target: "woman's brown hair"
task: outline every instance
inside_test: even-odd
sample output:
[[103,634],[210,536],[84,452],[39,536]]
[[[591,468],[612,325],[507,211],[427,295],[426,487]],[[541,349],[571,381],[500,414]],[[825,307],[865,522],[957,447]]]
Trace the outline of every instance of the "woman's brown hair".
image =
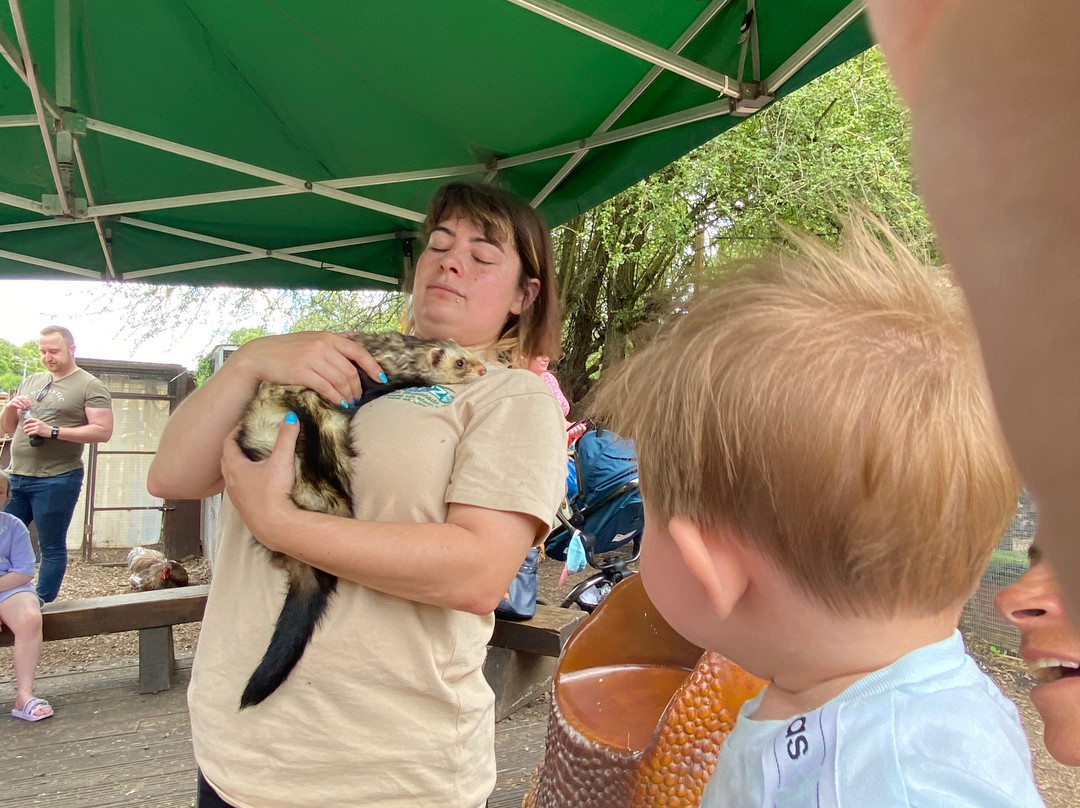
[[[521,288],[526,289],[528,280],[534,278],[540,280],[540,288],[534,300],[518,315],[509,317],[493,349],[511,366],[525,367],[532,356],[547,355],[554,363],[561,355],[561,313],[549,230],[539,215],[528,204],[507,192],[486,184],[466,182],[451,182],[438,189],[431,201],[421,233],[424,243],[438,224],[456,216],[464,217],[482,230],[486,238],[508,243],[516,250],[522,265]],[[406,331],[413,325],[410,311],[406,321]],[[411,278],[405,291],[411,292]]]

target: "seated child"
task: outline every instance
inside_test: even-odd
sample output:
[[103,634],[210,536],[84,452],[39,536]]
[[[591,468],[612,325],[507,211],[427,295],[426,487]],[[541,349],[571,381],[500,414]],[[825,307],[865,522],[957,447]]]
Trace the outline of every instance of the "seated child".
[[1080,766],[1080,635],[1070,622],[1054,569],[1043,557],[1036,542],[1029,550],[1031,569],[997,595],[996,608],[1002,616],[1019,628],[1021,635],[1020,655],[1028,662],[1036,682],[1029,697],[1044,721],[1044,742],[1049,753],[1060,762],[1072,766]]
[[[39,599],[33,584],[35,557],[28,530],[22,522],[14,516],[0,511],[0,625],[8,627],[14,635],[13,657],[16,681],[16,697],[12,716],[27,721],[37,721],[53,716],[53,709],[46,700],[33,697],[34,680],[42,645],[42,622]],[[10,492],[10,481],[6,474],[0,471],[0,509],[6,503]]]
[[959,291],[938,271],[921,266],[889,235],[887,251],[865,221],[855,220],[839,253],[819,242],[799,238],[803,256],[782,256],[725,273],[710,292],[703,291],[669,332],[629,360],[602,387],[594,411],[606,425],[636,442],[646,521],[640,567],[647,593],[670,624],[695,644],[720,653],[771,684],[742,708],[705,792],[702,806],[988,806],[1042,806],[1032,779],[1030,753],[1015,708],[965,654],[958,619],[1015,507],[1020,486],[993,409],[975,335]]

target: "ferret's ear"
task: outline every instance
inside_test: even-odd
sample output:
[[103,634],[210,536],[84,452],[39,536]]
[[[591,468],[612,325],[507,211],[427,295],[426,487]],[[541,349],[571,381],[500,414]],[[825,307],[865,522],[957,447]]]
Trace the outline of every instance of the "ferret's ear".
[[439,367],[443,360],[444,354],[444,349],[436,347],[431,350],[429,357],[431,367],[435,368]]

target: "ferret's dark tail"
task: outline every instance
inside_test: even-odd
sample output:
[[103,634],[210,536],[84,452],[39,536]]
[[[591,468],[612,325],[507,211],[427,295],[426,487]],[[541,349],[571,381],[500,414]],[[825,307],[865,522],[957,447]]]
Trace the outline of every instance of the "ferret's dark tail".
[[286,679],[302,656],[336,589],[337,577],[317,569],[312,569],[317,585],[304,591],[290,581],[290,586],[266,653],[249,680],[240,700],[241,709],[260,703],[273,693]]

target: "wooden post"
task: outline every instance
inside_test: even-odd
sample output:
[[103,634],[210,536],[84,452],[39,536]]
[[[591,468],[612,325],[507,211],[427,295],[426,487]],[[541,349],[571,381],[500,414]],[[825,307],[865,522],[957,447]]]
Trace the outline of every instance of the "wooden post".
[[170,688],[173,680],[175,664],[172,626],[143,629],[139,630],[139,667],[140,693],[145,694],[161,692]]

